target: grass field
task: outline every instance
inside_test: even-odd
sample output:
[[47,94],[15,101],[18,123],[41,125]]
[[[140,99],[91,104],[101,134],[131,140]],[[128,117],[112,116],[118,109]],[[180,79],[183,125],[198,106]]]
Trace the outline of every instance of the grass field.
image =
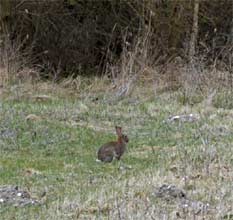
[[[192,106],[180,104],[180,91],[158,94],[141,88],[144,92],[120,99],[116,99],[110,92],[99,91],[91,92],[85,91],[77,93],[68,90],[46,89],[42,86],[27,90],[23,87],[19,87],[6,89],[0,93],[0,185],[17,185],[30,192],[30,195],[40,201],[40,204],[22,207],[15,207],[5,204],[0,204],[0,220],[77,219],[196,219],[233,219],[233,147],[233,110],[215,107],[211,104],[206,105],[205,100]],[[115,138],[114,125],[120,125],[129,138],[129,143],[120,163],[116,161],[109,164],[96,163],[96,151],[102,144]],[[199,212],[192,208],[185,210],[179,207],[179,202],[166,200],[154,196],[154,191],[164,183],[173,184],[184,190],[191,200],[208,204],[208,210]],[[176,121],[165,122],[170,116],[193,113],[198,119],[191,122]],[[37,95],[47,95],[47,97],[41,97]],[[38,117],[29,117],[33,114]]]

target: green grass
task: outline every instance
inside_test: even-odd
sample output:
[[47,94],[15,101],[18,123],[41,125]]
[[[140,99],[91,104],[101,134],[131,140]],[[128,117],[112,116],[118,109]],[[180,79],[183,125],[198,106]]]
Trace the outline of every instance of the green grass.
[[[42,205],[30,206],[18,208],[0,204],[0,219],[51,219],[122,219],[137,219],[161,219],[163,215],[168,219],[172,219],[174,211],[179,209],[174,205],[167,204],[160,200],[154,200],[151,195],[155,187],[167,182],[174,184],[186,190],[188,195],[194,199],[209,203],[211,207],[210,212],[204,214],[206,219],[218,219],[225,216],[231,216],[233,212],[230,211],[233,195],[231,184],[233,179],[232,159],[233,124],[230,119],[233,114],[230,110],[223,110],[198,104],[191,107],[181,105],[177,98],[180,96],[179,92],[171,94],[162,93],[157,98],[152,95],[145,97],[141,96],[134,103],[130,102],[131,97],[116,101],[112,104],[110,98],[99,98],[98,102],[93,102],[93,95],[71,96],[54,92],[49,94],[52,98],[46,101],[37,101],[26,95],[20,98],[16,98],[10,93],[2,97],[0,105],[0,185],[15,184],[29,191],[33,197],[41,201]],[[121,125],[124,132],[128,134],[129,140],[127,151],[122,158],[123,169],[119,169],[120,163],[116,161],[110,164],[104,164],[96,162],[96,151],[102,144],[115,138],[114,125]],[[171,115],[186,113],[197,113],[201,118],[195,122],[181,122],[163,123]],[[28,114],[35,114],[42,119],[36,121],[25,120]],[[194,219],[192,211],[183,214],[189,219]],[[42,193],[46,191],[46,196],[41,198]],[[196,215],[197,219],[202,216]]]

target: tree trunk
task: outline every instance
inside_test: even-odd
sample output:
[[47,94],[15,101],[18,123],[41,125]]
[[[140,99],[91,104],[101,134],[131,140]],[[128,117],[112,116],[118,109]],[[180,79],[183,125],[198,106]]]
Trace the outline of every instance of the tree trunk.
[[231,37],[230,41],[232,46],[233,44],[233,2],[230,4],[232,4],[231,7],[232,21],[231,19],[231,32],[230,39]]
[[189,56],[189,61],[193,61],[192,60],[194,56],[196,51],[195,52],[197,38],[198,34],[198,20],[199,4],[199,0],[194,0],[194,8],[193,19],[193,23],[191,37],[190,41]]
[[1,68],[4,62],[3,61],[3,56],[4,58],[3,51],[3,50],[6,38],[5,39],[6,34],[8,34],[9,21],[8,17],[9,19],[11,11],[10,4],[11,6],[10,0],[0,0],[0,76],[2,79],[2,75]]
[[1,34],[5,32],[7,32],[8,20],[9,17],[11,12],[10,8],[10,4],[11,4],[9,0],[0,0],[0,34]]
[[231,91],[233,91],[233,1],[231,4],[231,12],[232,16],[231,23],[230,38],[229,53],[230,53],[229,58],[229,63],[230,75],[229,75],[230,77]]

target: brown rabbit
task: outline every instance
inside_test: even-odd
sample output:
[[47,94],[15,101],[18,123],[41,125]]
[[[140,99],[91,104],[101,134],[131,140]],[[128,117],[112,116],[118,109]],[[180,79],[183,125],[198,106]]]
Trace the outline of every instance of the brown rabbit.
[[126,143],[129,141],[127,135],[122,134],[122,130],[121,127],[116,126],[115,129],[116,129],[116,133],[118,137],[117,141],[115,141],[109,142],[103,145],[99,148],[97,156],[98,156],[98,160],[102,161],[103,162],[110,162],[112,161],[114,157],[119,161],[124,152],[126,148]]

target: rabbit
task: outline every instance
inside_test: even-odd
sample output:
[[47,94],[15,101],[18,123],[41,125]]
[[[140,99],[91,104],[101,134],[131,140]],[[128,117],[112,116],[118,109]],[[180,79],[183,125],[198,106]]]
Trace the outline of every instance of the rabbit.
[[128,136],[123,134],[122,133],[122,128],[117,126],[114,128],[116,129],[116,133],[118,137],[117,141],[114,141],[106,143],[99,148],[97,155],[99,161],[106,162],[113,162],[111,161],[115,158],[119,161],[124,152],[126,148],[126,143],[128,143]]

